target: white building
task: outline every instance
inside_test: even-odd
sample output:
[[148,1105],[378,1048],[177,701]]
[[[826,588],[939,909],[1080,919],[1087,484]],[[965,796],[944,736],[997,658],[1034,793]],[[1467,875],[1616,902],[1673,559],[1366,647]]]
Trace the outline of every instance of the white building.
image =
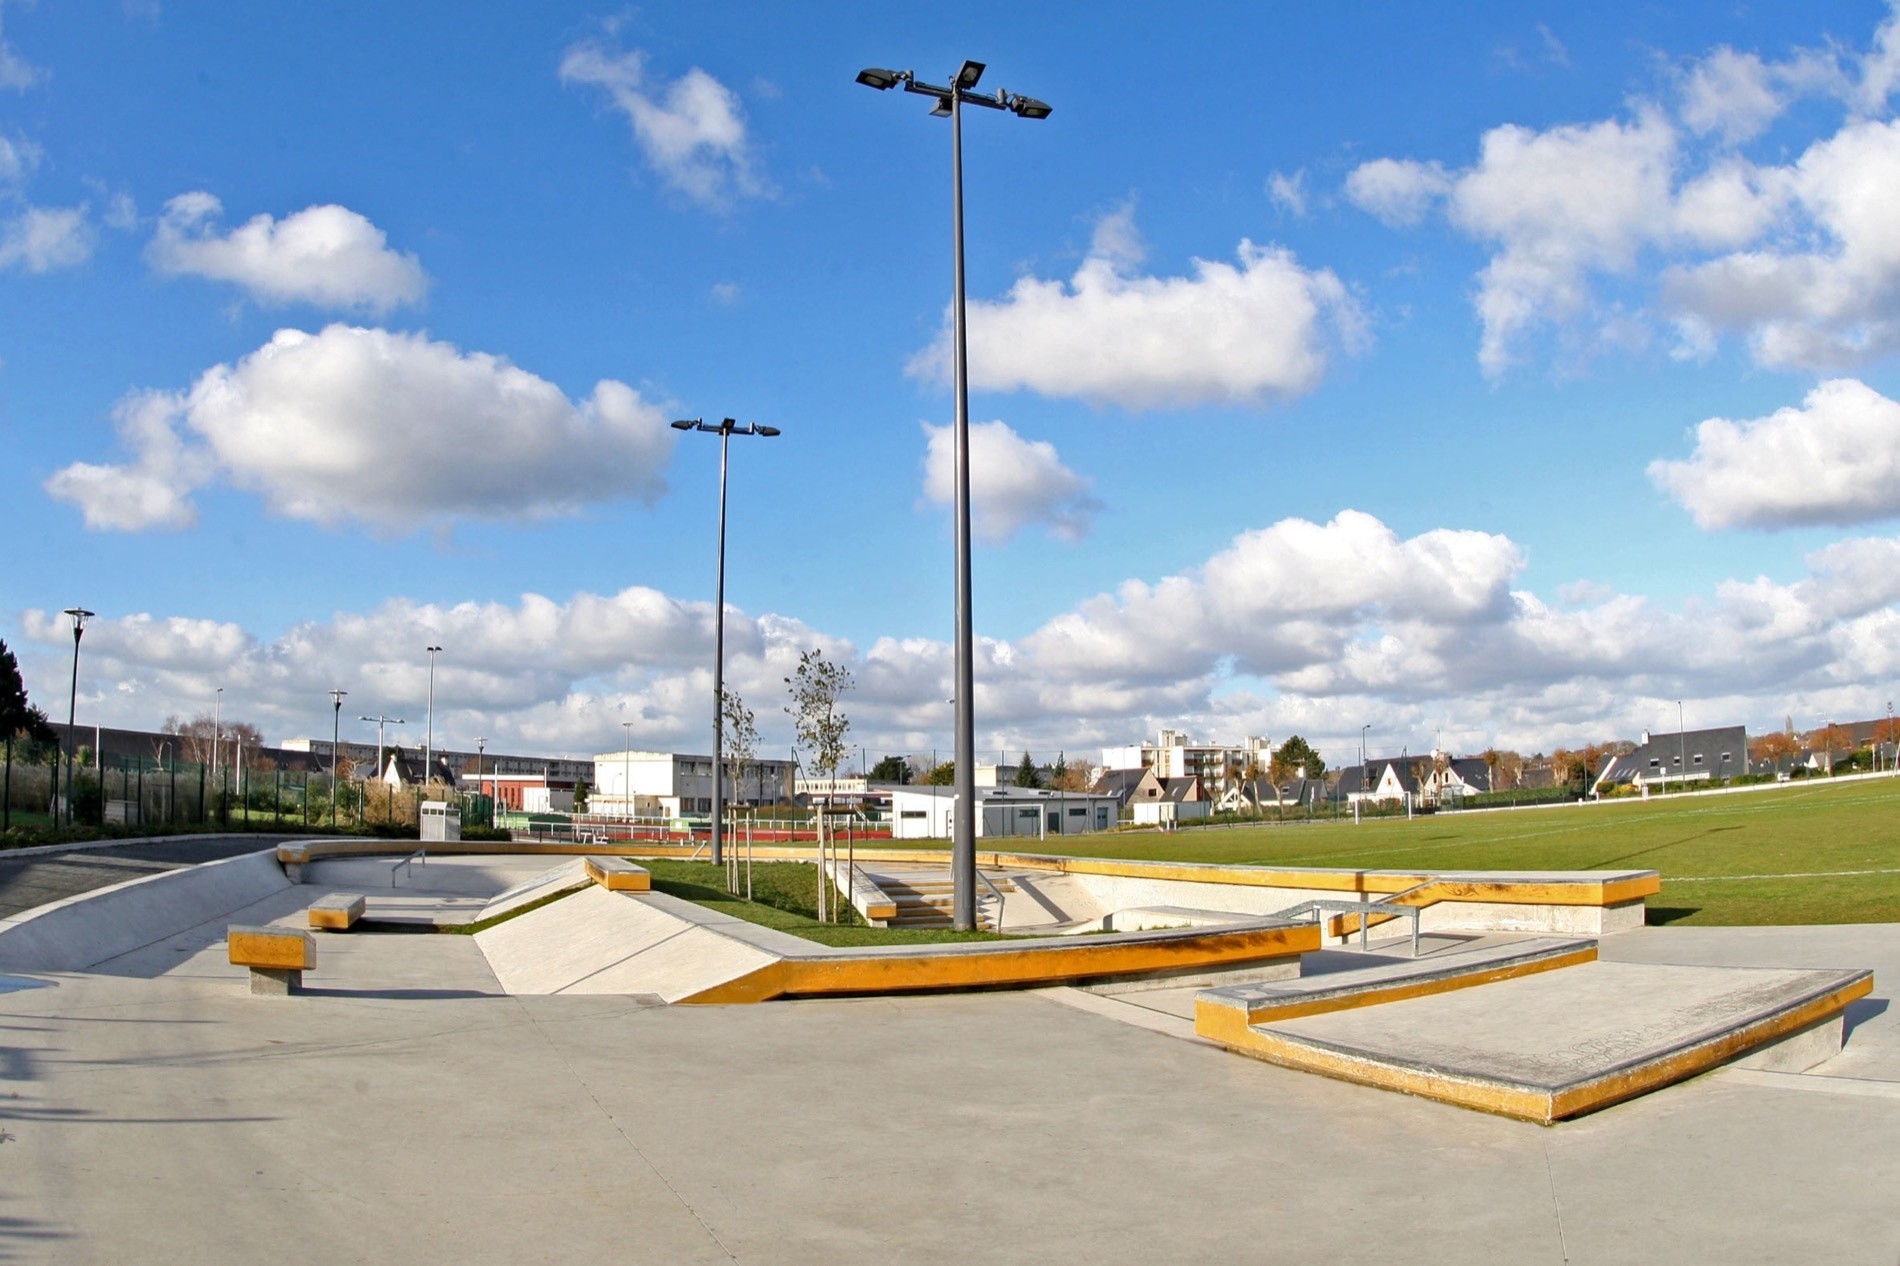
[[[614,818],[674,818],[712,813],[713,761],[711,756],[633,750],[604,753],[594,757],[594,788],[589,795],[588,812],[594,816]],[[776,804],[789,800],[794,767],[791,761],[762,759],[750,763],[741,778],[725,786],[724,797],[729,805]]]
[[1198,777],[1207,794],[1217,799],[1249,778],[1264,777],[1271,759],[1271,741],[1265,736],[1246,736],[1240,745],[1193,741],[1181,730],[1161,729],[1157,742],[1103,749],[1103,764],[1107,770],[1151,769],[1162,780]]
[[[1117,823],[1118,801],[1113,795],[1011,787],[978,787],[975,794],[982,811],[975,824],[977,837],[1041,837],[1109,830]],[[955,789],[948,786],[900,786],[891,788],[892,834],[895,839],[949,838],[954,827]]]

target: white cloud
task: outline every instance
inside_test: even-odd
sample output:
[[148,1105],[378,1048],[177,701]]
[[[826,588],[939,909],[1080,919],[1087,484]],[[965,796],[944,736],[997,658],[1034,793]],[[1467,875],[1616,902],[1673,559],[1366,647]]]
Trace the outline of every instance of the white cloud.
[[1288,175],[1277,171],[1270,174],[1266,187],[1269,198],[1279,208],[1296,217],[1306,217],[1308,205],[1308,195],[1305,183],[1305,173],[1303,169]]
[[223,207],[215,196],[198,190],[176,196],[166,203],[146,252],[147,261],[161,274],[197,276],[237,284],[257,300],[271,304],[302,302],[328,307],[383,313],[398,305],[420,302],[426,292],[427,278],[415,256],[390,250],[384,233],[363,216],[339,205],[314,205],[279,220],[262,213],[224,234],[215,225]]
[[770,195],[770,184],[757,172],[738,95],[697,66],[672,83],[649,83],[645,53],[638,50],[616,55],[593,41],[570,46],[559,70],[563,82],[591,84],[604,89],[632,126],[635,141],[650,166],[672,187],[705,206],[720,210],[733,198]]
[[709,295],[713,302],[721,306],[735,306],[742,298],[742,289],[738,283],[730,281],[721,281],[710,286]]
[[1892,191],[1900,186],[1900,122],[1851,124],[1805,151],[1794,164],[1771,174],[1808,231],[1789,235],[1788,246],[1768,245],[1673,269],[1664,275],[1665,296],[1691,342],[1706,345],[1720,332],[1744,335],[1757,362],[1771,367],[1824,370],[1846,368],[1900,350],[1900,218],[1891,213]]
[[[1877,119],[1900,75],[1900,10],[1879,28],[1869,53],[1797,48],[1777,62],[1722,46],[1687,66],[1676,79],[1678,115],[1638,99],[1627,117],[1535,130],[1508,124],[1485,132],[1476,164],[1451,173],[1436,164],[1381,158],[1360,165],[1345,181],[1348,199],[1391,226],[1415,224],[1441,202],[1452,225],[1493,247],[1474,296],[1483,329],[1478,358],[1487,375],[1498,375],[1518,358],[1533,332],[1594,323],[1597,343],[1633,347],[1649,345],[1651,264],[1659,261],[1661,311],[1676,327],[1678,357],[1709,357],[1726,334],[1743,336],[1756,363],[1776,368],[1838,371],[1900,350],[1900,224],[1888,211],[1889,193],[1900,183],[1900,123]],[[1763,133],[1798,98],[1817,95],[1840,98],[1859,112],[1786,165],[1752,163],[1734,148]],[[1597,279],[1629,278],[1646,293],[1633,300],[1598,298]]]
[[0,185],[13,185],[23,182],[39,164],[42,154],[41,148],[29,141],[21,139],[12,139],[0,134]]
[[1358,165],[1347,177],[1345,191],[1350,201],[1392,228],[1416,225],[1439,199],[1449,194],[1452,188],[1451,179],[1440,164],[1382,158]]
[[1762,132],[1781,112],[1786,103],[1775,82],[1776,76],[1756,53],[1740,53],[1724,45],[1693,65],[1686,75],[1683,88],[1682,119],[1697,134],[1715,133],[1732,143],[1748,140]]
[[626,384],[603,379],[586,400],[571,401],[554,385],[499,358],[413,335],[337,324],[313,334],[287,328],[237,364],[214,366],[184,394],[143,394],[121,408],[121,423],[134,460],[125,466],[72,465],[51,477],[47,491],[81,506],[90,526],[126,529],[181,526],[191,520],[189,493],[216,474],[261,496],[275,513],[329,525],[349,520],[397,530],[461,519],[525,520],[575,512],[588,505],[630,498],[651,502],[666,490],[662,471],[674,444],[664,413]]
[[[1462,751],[1494,742],[1526,751],[1636,734],[1686,699],[1692,724],[1774,724],[1873,714],[1900,666],[1900,537],[1842,540],[1807,557],[1807,574],[1791,582],[1734,579],[1674,610],[1588,584],[1568,587],[1562,608],[1515,587],[1524,553],[1502,535],[1442,529],[1402,539],[1372,516],[1347,511],[1325,524],[1292,519],[1241,535],[1202,564],[1155,581],[1132,579],[1012,642],[978,638],[978,746],[1085,754],[1089,745],[1133,740],[1166,723],[1211,737],[1302,732],[1330,756],[1356,744],[1360,722],[1377,717],[1373,750],[1425,749],[1439,725]],[[621,719],[636,722],[635,743],[678,750],[705,750],[712,606],[636,586],[615,594],[436,604],[397,599],[263,636],[229,620],[106,613],[88,628],[81,715],[104,724],[151,726],[166,715],[208,708],[214,686],[225,685],[225,714],[259,722],[273,737],[308,734],[328,688],[342,683],[362,712],[419,710],[426,687],[425,645],[441,644],[435,694],[438,743],[466,748],[483,733],[493,749],[583,755],[622,747]],[[770,749],[786,750],[781,685],[802,650],[817,646],[852,669],[860,685],[845,701],[854,731],[876,753],[948,746],[950,647],[931,639],[876,638],[867,648],[786,616],[727,610],[728,681],[757,711]],[[63,692],[71,632],[55,611],[26,611],[18,651],[34,693]]]
[[1648,469],[1651,480],[1685,507],[1704,529],[1744,526],[1768,528],[1818,524],[1853,525],[1900,516],[1900,405],[1854,379],[1837,379],[1817,385],[1798,408],[1784,408],[1767,417],[1739,422],[1713,417],[1697,426],[1695,451],[1684,461],[1653,461]]
[[4,38],[5,4],[0,2],[0,89],[10,89],[23,92],[41,82],[48,76],[44,70],[31,64],[16,53]]
[[87,217],[87,207],[82,204],[71,208],[54,208],[30,206],[0,225],[0,270],[17,267],[34,274],[82,265],[90,259],[96,236]]
[[[1058,538],[1074,541],[1086,536],[1101,504],[1090,495],[1090,482],[1064,465],[1052,443],[1026,440],[1001,420],[969,425],[972,535],[991,543],[1005,543],[1028,525],[1043,524]],[[924,464],[924,494],[929,500],[942,506],[954,503],[955,427],[924,425],[928,446]]]
[[[968,303],[970,383],[981,390],[1020,390],[1141,409],[1203,404],[1262,406],[1310,391],[1318,385],[1333,347],[1355,348],[1363,339],[1363,317],[1347,289],[1330,270],[1304,270],[1289,251],[1240,242],[1236,264],[1196,259],[1190,276],[1136,276],[1129,261],[1132,229],[1125,210],[1104,220],[1113,231],[1098,234],[1090,254],[1067,283],[1023,276],[1002,300]],[[948,328],[937,342],[911,360],[910,373],[948,381],[951,366]]]

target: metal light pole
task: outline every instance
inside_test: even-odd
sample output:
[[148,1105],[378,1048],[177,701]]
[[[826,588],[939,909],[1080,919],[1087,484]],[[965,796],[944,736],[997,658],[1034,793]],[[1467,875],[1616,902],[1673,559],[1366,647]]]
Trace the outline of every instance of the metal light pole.
[[634,723],[630,721],[621,721],[625,734],[625,745],[623,761],[623,781],[622,796],[625,815],[631,824],[634,817],[630,774],[631,766],[631,730]]
[[[476,739],[478,750],[477,775],[477,795],[484,795],[483,786],[483,764],[485,753],[485,737],[479,736]],[[490,808],[491,812],[489,826],[493,827],[494,823],[493,814],[493,799],[491,798]]]
[[[66,824],[70,828],[74,822],[74,761],[76,754],[76,689],[80,644],[86,620],[93,617],[95,613],[77,606],[63,611],[73,620],[73,655],[69,701],[69,716],[67,729]],[[55,814],[55,827],[59,823]]]
[[401,718],[389,718],[383,714],[373,717],[364,715],[359,717],[359,721],[376,723],[378,727],[377,736],[377,759],[376,778],[381,779],[384,773],[384,726],[389,724],[400,725],[405,723]]
[[1686,790],[1687,767],[1686,762],[1686,732],[1682,702],[1678,700],[1679,724],[1679,780],[1684,790]]
[[333,701],[333,737],[331,771],[331,790],[332,828],[337,825],[337,789],[340,722],[340,710],[343,698],[349,693],[341,689],[333,689],[328,692]]
[[1366,737],[1369,730],[1369,723],[1362,725],[1361,742],[1361,784],[1359,800],[1355,802],[1355,823],[1359,822],[1360,806],[1366,798],[1367,790],[1366,784],[1367,774]]
[[715,865],[723,864],[723,658],[724,588],[728,454],[730,437],[734,435],[755,435],[768,438],[780,435],[778,428],[759,424],[738,425],[734,419],[726,418],[716,425],[707,424],[703,419],[676,420],[671,424],[676,430],[718,433],[721,444],[716,593],[715,664],[713,702],[713,731],[714,741],[711,808],[712,814],[710,861]]
[[882,91],[902,84],[906,92],[935,97],[932,116],[950,117],[952,128],[953,258],[953,362],[955,385],[955,545],[956,637],[954,688],[956,703],[955,778],[952,866],[954,886],[954,924],[959,931],[975,929],[975,836],[974,641],[971,602],[971,540],[967,358],[961,141],[961,105],[968,104],[1009,111],[1029,120],[1047,118],[1052,108],[1039,100],[998,90],[992,97],[972,91],[985,70],[985,64],[966,60],[947,87],[918,82],[912,72],[867,68],[857,76],[857,82]]
[[214,695],[214,731],[211,755],[211,777],[214,789],[218,787],[221,762],[221,698],[224,688],[216,687]]
[[438,645],[431,645],[425,648],[429,655],[428,689],[427,698],[427,724],[425,740],[425,760],[422,781],[425,788],[433,771],[433,683],[435,672],[435,657],[443,648]]

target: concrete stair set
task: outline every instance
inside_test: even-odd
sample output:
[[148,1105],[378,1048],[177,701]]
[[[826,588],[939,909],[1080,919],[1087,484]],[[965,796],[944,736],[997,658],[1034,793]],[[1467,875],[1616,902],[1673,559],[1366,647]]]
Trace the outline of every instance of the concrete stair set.
[[[888,926],[904,928],[948,928],[954,925],[954,884],[950,879],[898,878],[879,876],[875,883],[896,905],[898,914],[888,922]],[[976,920],[979,930],[996,931],[993,915],[995,901],[984,887],[978,894]],[[991,881],[1005,898],[1019,890],[1009,876],[997,876]]]

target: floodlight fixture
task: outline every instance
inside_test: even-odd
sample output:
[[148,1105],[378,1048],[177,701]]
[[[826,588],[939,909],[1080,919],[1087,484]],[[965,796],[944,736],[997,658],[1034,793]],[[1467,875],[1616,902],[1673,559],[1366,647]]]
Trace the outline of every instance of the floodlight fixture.
[[701,419],[683,419],[681,420],[676,420],[671,423],[672,428],[683,431],[690,431],[696,429],[701,423]]
[[938,98],[929,113],[933,117],[949,117],[953,111],[949,98],[946,96]]
[[984,63],[966,60],[958,72],[955,81],[955,86],[960,90],[968,91],[974,88],[980,79],[986,68]]
[[1053,108],[1046,103],[1033,98],[1018,96],[1011,99],[1009,108],[1020,117],[1027,119],[1046,119],[1051,113]]
[[903,72],[879,68],[866,68],[857,75],[856,82],[881,91],[890,89],[908,77],[908,72]]

